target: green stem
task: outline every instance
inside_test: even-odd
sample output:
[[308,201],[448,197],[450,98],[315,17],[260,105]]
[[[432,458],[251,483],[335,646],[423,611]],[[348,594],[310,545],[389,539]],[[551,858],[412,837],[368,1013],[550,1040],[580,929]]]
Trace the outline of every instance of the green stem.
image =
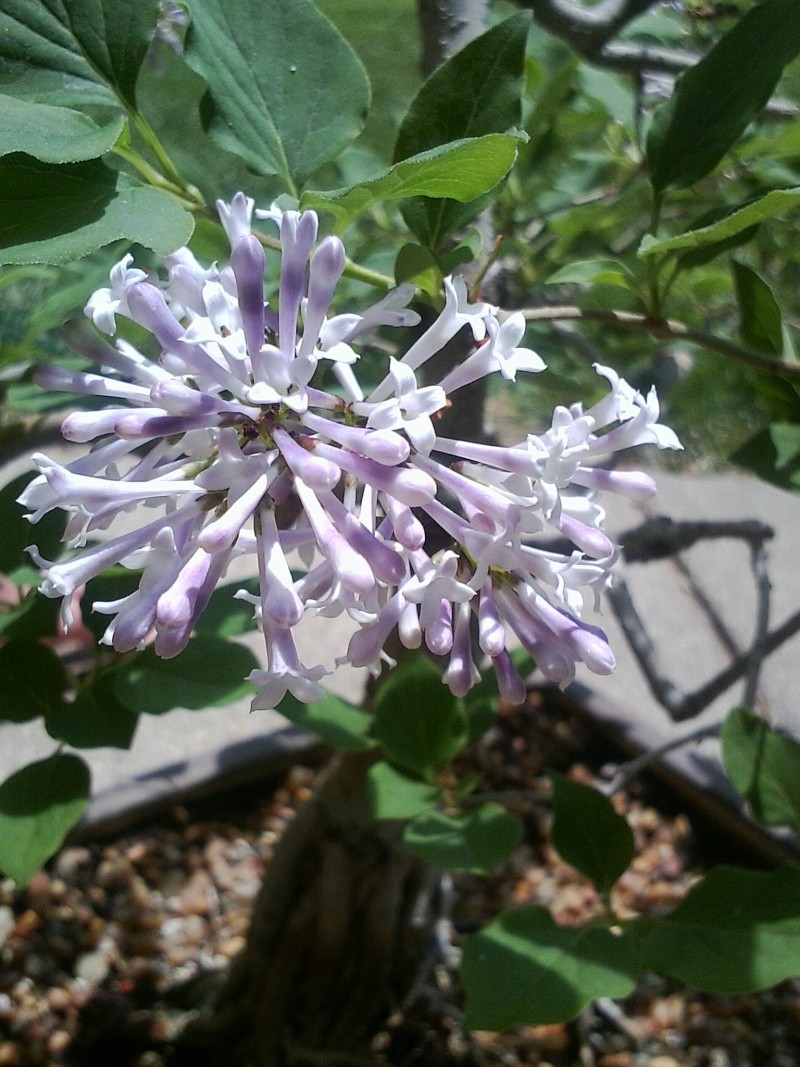
[[171,192],[178,192],[177,187],[160,173],[146,160],[134,150],[120,145],[115,145],[112,149],[113,153],[133,167],[142,178],[150,185],[159,188],[167,189]]
[[[646,273],[649,296],[649,314],[654,318],[660,317],[661,311],[661,297],[658,282],[659,265],[655,257],[649,257],[646,266]],[[652,202],[648,233],[656,238],[660,222],[663,199],[662,194],[654,193]]]
[[163,174],[172,184],[197,205],[204,203],[202,196],[196,188],[187,184],[178,171],[148,121],[138,111],[128,112],[138,132],[153,154],[159,165]]
[[800,381],[800,363],[791,363],[765,355],[759,351],[746,347],[704,331],[695,329],[679,321],[615,310],[605,311],[580,308],[576,306],[557,306],[522,309],[527,322],[577,320],[590,321],[621,328],[647,332],[658,338],[677,339],[692,343],[734,359],[757,370],[795,381]]

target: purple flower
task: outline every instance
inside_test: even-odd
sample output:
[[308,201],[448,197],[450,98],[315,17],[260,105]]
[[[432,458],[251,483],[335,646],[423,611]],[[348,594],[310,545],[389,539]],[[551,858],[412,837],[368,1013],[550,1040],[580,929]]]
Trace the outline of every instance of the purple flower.
[[[680,448],[674,433],[660,423],[656,393],[643,397],[607,368],[596,368],[610,383],[609,395],[585,412],[580,404],[556,408],[550,428],[510,448],[437,437],[435,417],[456,390],[492,373],[513,381],[518,373],[542,371],[541,358],[523,346],[524,322],[519,314],[500,320],[494,307],[469,301],[463,280],[445,279],[445,308],[413,344],[388,357],[377,387],[365,392],[356,373],[363,339],[378,326],[401,331],[419,321],[407,307],[414,290],[403,285],[361,313],[331,314],[331,300],[345,266],[344,248],[336,236],[317,241],[318,217],[312,212],[258,212],[277,224],[281,242],[280,289],[273,306],[264,302],[263,275],[268,254],[252,230],[253,202],[240,193],[218,209],[232,248],[230,266],[204,268],[186,248],[166,257],[167,279],[148,278],[127,256],[112,270],[110,286],[92,295],[85,313],[103,333],[112,334],[121,315],[150,331],[160,352],[154,363],[120,338],[114,347],[90,328],[69,323],[64,336],[94,366],[90,372],[43,367],[37,377],[43,386],[109,398],[106,410],[72,412],[62,424],[65,438],[90,444],[90,452],[66,466],[37,455],[38,475],[20,497],[33,523],[55,507],[70,513],[66,540],[81,551],[63,562],[50,563],[30,549],[44,571],[43,594],[69,598],[112,563],[143,569],[134,594],[93,607],[111,618],[103,640],[123,652],[152,643],[158,656],[174,656],[185,647],[200,614],[232,558],[252,555],[261,593],[251,600],[266,643],[266,667],[251,676],[260,689],[253,707],[273,707],[287,692],[304,701],[317,699],[331,665],[302,663],[292,631],[304,617],[347,613],[357,628],[345,653],[352,665],[379,667],[389,635],[397,628],[402,644],[449,657],[443,680],[460,697],[479,677],[470,634],[475,620],[480,650],[494,665],[502,695],[521,701],[525,688],[507,652],[512,637],[529,650],[544,675],[562,685],[572,679],[577,662],[602,675],[614,668],[605,634],[579,620],[586,593],[594,600],[608,582],[617,551],[602,529],[604,513],[595,498],[604,490],[643,500],[655,489],[648,475],[605,470],[600,464],[621,449],[645,443]],[[472,352],[439,383],[419,385],[415,372],[466,326],[472,335]],[[145,504],[147,521],[115,535],[113,521]],[[439,554],[426,551],[426,527],[443,531],[450,546]],[[571,543],[566,552],[547,551],[536,543],[555,534]],[[287,559],[298,552],[308,571],[297,577]],[[93,531],[109,531],[100,543],[82,549]]]

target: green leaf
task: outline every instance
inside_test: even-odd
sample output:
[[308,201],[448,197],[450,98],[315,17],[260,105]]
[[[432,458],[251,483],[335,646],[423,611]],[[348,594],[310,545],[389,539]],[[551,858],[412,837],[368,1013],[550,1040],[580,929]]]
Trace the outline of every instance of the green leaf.
[[367,786],[371,813],[374,819],[405,819],[413,817],[437,802],[439,798],[439,792],[435,787],[408,776],[393,768],[387,763],[381,761],[374,764],[367,773]]
[[465,814],[453,816],[434,810],[424,812],[412,820],[405,829],[404,840],[406,847],[425,862],[449,869],[480,874],[488,873],[501,863],[522,838],[523,828],[520,820],[495,803],[487,803]]
[[248,0],[233,4],[225,0],[187,0],[191,20],[184,53],[189,66],[205,80],[209,89],[202,109],[208,130],[222,147],[242,157],[255,173],[280,176],[287,191],[295,192],[312,172],[336,155],[360,133],[369,103],[369,83],[362,64],[336,28],[309,0],[270,0],[269,4]]
[[[677,262],[681,270],[694,269],[705,265],[720,255],[752,240],[760,228],[757,223],[720,240],[700,245],[695,248],[684,249],[679,253]],[[699,230],[729,216],[744,205],[733,208],[727,207],[704,213],[692,226],[692,230]],[[753,198],[748,202],[753,202],[757,198]]]
[[800,52],[800,7],[795,0],[766,0],[744,15],[701,61],[678,78],[672,97],[655,111],[647,139],[647,159],[650,179],[657,194],[668,187],[690,185],[710,173],[766,104],[787,64]]
[[622,75],[616,75],[585,63],[579,67],[581,87],[584,95],[600,104],[611,118],[629,128],[633,128],[636,106],[635,100],[630,79]]
[[305,192],[301,199],[301,207],[330,212],[334,217],[339,231],[345,228],[354,217],[379,202],[402,200],[410,197],[423,196],[469,201],[488,191],[504,177],[515,162],[519,137],[515,134],[493,134],[448,144],[400,162],[374,179],[338,190]]
[[731,456],[732,462],[750,471],[769,483],[788,491],[795,492],[800,491],[800,425],[795,423],[774,423],[752,437]]
[[368,734],[371,719],[357,708],[332,694],[328,694],[322,699],[309,704],[302,703],[289,694],[281,702],[277,710],[295,725],[317,735],[328,744],[351,751],[362,751],[374,746]]
[[[60,511],[49,512],[33,526],[24,516],[24,509],[16,500],[36,474],[26,473],[17,477],[0,490],[0,514],[3,518],[3,528],[0,540],[0,571],[13,581],[21,575],[28,577],[32,560],[25,550],[29,545],[36,544],[44,558],[54,560],[60,556],[64,547],[61,541],[66,525],[66,514]],[[38,582],[38,571],[33,581]]]
[[732,264],[738,305],[741,318],[740,329],[743,340],[752,347],[779,357],[783,356],[783,328],[781,314],[778,304],[768,284],[750,267],[733,259]]
[[105,84],[101,70],[95,68],[70,27],[69,8],[57,0],[0,0],[0,81],[0,86],[16,97],[42,103],[71,107],[102,106],[118,110],[118,102],[109,86]]
[[53,738],[78,748],[114,747],[127,750],[132,742],[138,720],[138,714],[128,709],[117,699],[114,689],[114,671],[108,671],[95,680],[91,686],[81,690],[75,700],[70,703],[63,701],[53,707],[45,718],[45,726],[49,735]]
[[749,802],[755,816],[767,825],[786,825],[800,829],[800,743],[772,729],[757,715],[745,707],[737,707],[729,713],[720,733],[723,762],[733,785]]
[[466,722],[462,702],[452,695],[442,682],[439,670],[423,654],[409,657],[391,672],[379,688],[374,704],[374,718],[370,732],[371,736],[385,748],[389,761],[407,772],[423,777],[430,777],[443,768],[467,740]]
[[773,190],[766,195],[725,216],[715,223],[668,238],[658,239],[649,234],[644,237],[639,248],[639,254],[643,256],[654,255],[685,248],[696,248],[726,240],[765,220],[785,213],[800,205],[800,188]]
[[406,243],[398,253],[394,268],[395,280],[398,285],[410,281],[419,289],[434,299],[438,299],[442,291],[442,272],[433,254],[429,249],[414,243]]
[[632,989],[640,967],[636,945],[632,938],[597,927],[558,926],[544,908],[527,907],[504,912],[478,933],[465,937],[461,973],[467,996],[465,1025],[470,1029],[495,1030],[518,1024],[548,1024],[569,1019],[596,997],[625,997]]
[[721,866],[714,869],[692,888],[677,908],[648,927],[641,948],[647,968],[675,978],[704,992],[739,993],[769,987],[786,978],[800,974],[800,869],[785,867],[766,872]]
[[49,76],[55,72],[79,81],[75,89],[81,90],[80,82],[103,81],[110,87],[115,95],[135,107],[135,85],[139,70],[154,32],[159,11],[158,0],[53,0],[0,0],[0,57],[22,63],[45,75],[40,79],[43,89],[51,84]]
[[0,615],[0,633],[7,639],[12,637],[29,638],[53,637],[57,633],[60,605],[59,599],[50,599],[31,590],[17,606]]
[[632,832],[625,818],[615,811],[611,802],[594,788],[551,772],[553,787],[553,822],[551,837],[553,846],[564,860],[589,878],[601,893],[608,893],[615,882],[628,867],[634,855],[634,841]]
[[119,565],[109,568],[88,582],[81,600],[82,622],[92,634],[97,642],[101,640],[110,622],[110,616],[94,611],[92,605],[96,602],[119,600],[135,592],[141,580],[142,574],[141,570],[131,569]]
[[[439,67],[421,87],[400,127],[392,162],[398,163],[451,142],[505,132],[520,125],[525,48],[531,18],[525,14],[518,14],[495,26],[468,44]],[[446,235],[466,225],[480,210],[482,204],[473,204],[467,209],[441,202],[418,202],[404,206],[404,217],[415,235],[435,250]],[[409,195],[448,197],[461,202],[474,199],[445,192],[423,193]],[[481,192],[486,192],[504,176],[505,171]]]
[[635,280],[627,269],[615,260],[597,259],[573,263],[561,268],[546,279],[546,284],[569,284],[607,285],[625,289],[630,292],[637,292]]
[[253,686],[245,680],[249,672],[259,666],[252,653],[241,645],[208,636],[196,636],[190,640],[185,650],[173,659],[159,659],[152,649],[147,649],[115,671],[114,690],[117,699],[131,711],[152,714],[161,714],[176,707],[197,710],[230,703],[253,692]]
[[0,156],[16,152],[25,152],[40,160],[52,163],[74,162],[99,157],[111,148],[122,130],[125,118],[117,116],[100,126],[86,115],[71,109],[35,103],[0,94]]
[[59,706],[68,682],[66,672],[60,659],[45,646],[35,641],[19,638],[9,641],[0,647],[0,720],[20,723],[29,721],[38,716],[47,716],[53,708]]
[[108,285],[110,270],[121,257],[121,249],[112,245],[86,257],[78,263],[72,262],[53,269],[57,280],[50,290],[43,294],[41,301],[31,311],[24,339],[32,344],[47,330],[59,327],[68,319],[82,313],[89,297],[95,290]]
[[223,638],[235,637],[250,631],[257,625],[252,604],[244,600],[235,598],[238,590],[244,590],[253,595],[259,595],[259,578],[250,578],[227,584],[216,589],[210,598],[196,625],[196,632]]
[[30,764],[14,774],[0,785],[0,868],[20,885],[24,884],[58,848],[67,832],[82,814],[88,801],[90,788],[90,771],[80,756],[58,753],[47,759]]
[[439,67],[420,88],[399,129],[393,160],[398,162],[451,141],[505,131],[520,123],[520,98],[526,40],[531,22],[529,15],[520,13],[500,23],[468,44]]
[[5,209],[0,220],[0,263],[60,263],[79,258],[100,247],[121,239],[142,244],[165,256],[187,242],[193,230],[193,218],[171,194],[159,189],[134,185],[130,179],[95,160],[61,165],[44,163],[26,155],[16,153],[0,159],[0,199]]

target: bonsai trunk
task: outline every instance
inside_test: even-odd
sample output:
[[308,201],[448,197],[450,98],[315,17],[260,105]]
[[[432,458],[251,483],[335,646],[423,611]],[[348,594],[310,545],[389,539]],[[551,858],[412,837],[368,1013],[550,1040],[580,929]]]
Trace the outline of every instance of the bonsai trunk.
[[182,1037],[178,1059],[214,1067],[284,1067],[324,1063],[330,1065],[369,1062],[370,1040],[394,1009],[403,1003],[430,958],[438,909],[439,877],[401,848],[399,823],[376,823],[368,813],[365,772],[377,756],[371,753],[345,753],[334,761],[317,793],[298,811],[279,843],[255,903],[247,944],[233,964],[211,1017],[192,1022]]

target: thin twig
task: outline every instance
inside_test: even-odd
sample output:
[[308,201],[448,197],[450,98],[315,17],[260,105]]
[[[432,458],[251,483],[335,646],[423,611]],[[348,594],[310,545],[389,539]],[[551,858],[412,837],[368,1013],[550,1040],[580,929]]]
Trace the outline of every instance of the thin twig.
[[[683,721],[696,715],[710,704],[713,700],[746,675],[751,663],[752,650],[748,650],[736,659],[713,679],[685,698],[681,706],[673,715],[676,721]],[[760,645],[759,652],[762,660],[800,631],[800,611],[793,615],[776,629],[766,634]]]
[[691,546],[701,539],[729,537],[744,540],[752,546],[760,545],[774,537],[774,528],[757,520],[709,521],[677,521],[665,516],[653,516],[634,529],[627,531],[620,536],[620,544],[627,562],[645,562],[670,556]]
[[604,311],[580,308],[576,306],[553,306],[521,309],[528,322],[560,321],[577,320],[602,323],[606,325],[647,332],[656,337],[679,339],[731,357],[748,366],[795,381],[800,381],[800,363],[788,363],[765,355],[758,351],[695,328],[673,319],[656,319],[644,314],[632,313],[618,310]]
[[750,651],[743,702],[748,707],[753,707],[756,700],[760,673],[764,658],[763,646],[769,623],[771,584],[766,565],[766,550],[764,542],[751,545],[751,566],[757,594],[756,628]]
[[654,763],[659,761],[663,756],[685,745],[719,733],[721,724],[717,722],[712,724],[705,724],[682,736],[670,740],[621,765],[616,771],[612,779],[600,787],[600,792],[609,797],[623,789],[635,778]]
[[[739,677],[746,676],[744,701],[749,707],[755,702],[761,666],[768,651],[768,628],[771,588],[766,567],[766,542],[774,536],[773,528],[756,520],[676,522],[662,515],[647,520],[638,527],[621,535],[620,540],[627,562],[646,562],[671,556],[705,538],[733,537],[748,542],[751,549],[751,562],[757,597],[756,630],[750,649],[742,653],[708,600],[696,586],[687,568],[683,570],[695,587],[695,592],[721,640],[735,657],[731,666],[694,693],[684,696],[662,672],[658,664],[657,652],[634,605],[624,581],[619,581],[608,593],[612,608],[652,693],[674,720],[679,721],[696,715]],[[739,672],[723,685],[720,680],[729,678],[732,667]]]
[[617,578],[607,595],[616,619],[622,629],[630,648],[655,699],[672,715],[682,706],[685,698],[683,693],[662,673],[658,663],[658,655],[644,624],[633,602],[626,584],[623,579]]

